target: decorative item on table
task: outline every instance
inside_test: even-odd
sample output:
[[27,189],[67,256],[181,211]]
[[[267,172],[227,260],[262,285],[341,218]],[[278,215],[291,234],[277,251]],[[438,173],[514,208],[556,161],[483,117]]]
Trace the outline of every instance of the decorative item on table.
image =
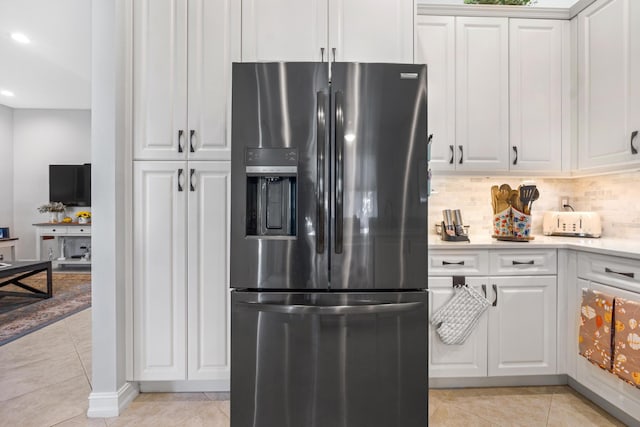
[[9,239],[10,237],[10,228],[8,227],[0,227],[0,239]]
[[87,211],[80,211],[75,214],[78,219],[78,223],[81,224],[86,224],[90,222],[91,216],[91,212]]
[[37,209],[41,213],[49,213],[49,222],[54,223],[59,222],[59,218],[61,213],[63,215],[66,207],[63,203],[59,202],[52,202],[42,205]]
[[531,234],[531,225],[532,221],[531,210],[533,202],[539,198],[539,192],[534,184],[530,182],[525,182],[516,190],[512,189],[507,183],[500,186],[494,185],[491,189],[491,197],[493,213],[493,237],[499,240],[516,241],[527,241],[535,239]]
[[[469,242],[468,231],[468,227],[463,224],[461,213],[459,209],[454,210],[446,209],[442,211],[443,213],[443,220],[440,225],[440,235],[442,240],[446,241],[465,242]],[[436,233],[438,229],[436,226]]]

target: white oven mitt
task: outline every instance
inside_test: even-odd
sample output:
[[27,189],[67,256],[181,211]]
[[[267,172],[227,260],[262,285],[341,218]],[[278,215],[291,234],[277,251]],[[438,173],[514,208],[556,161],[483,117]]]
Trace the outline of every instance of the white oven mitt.
[[434,314],[431,319],[431,324],[436,327],[436,331],[443,343],[451,345],[460,345],[464,343],[475,327],[480,317],[487,309],[491,303],[476,290],[465,285],[457,288],[453,297]]

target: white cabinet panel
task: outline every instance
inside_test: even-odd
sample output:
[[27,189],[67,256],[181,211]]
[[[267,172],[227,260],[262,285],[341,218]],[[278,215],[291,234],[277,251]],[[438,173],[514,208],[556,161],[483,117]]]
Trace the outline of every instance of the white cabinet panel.
[[187,113],[187,35],[186,30],[187,0],[141,0],[133,2],[133,122],[134,160],[173,160],[186,158],[186,151],[179,153],[179,145],[186,142]]
[[186,378],[186,204],[184,162],[134,162],[134,172],[133,277],[134,380],[173,380]]
[[[484,313],[472,333],[463,345],[447,345],[441,342],[433,325],[429,325],[429,377],[481,377],[487,375],[487,313]],[[454,295],[453,281],[451,277],[429,277],[429,292],[430,316],[448,301]],[[475,277],[468,277],[466,282],[482,293],[482,284],[487,285],[487,278]]]
[[321,48],[325,48],[324,59],[328,59],[327,42],[327,19],[328,11],[327,0],[273,0],[269,1],[253,0],[242,0],[242,61],[247,62],[274,61],[321,61]]
[[240,15],[240,2],[233,0],[189,0],[188,33],[189,37],[188,56],[189,63],[188,72],[188,135],[189,159],[204,160],[230,160],[231,67],[232,61],[240,61],[240,36],[239,25],[235,25]]
[[456,169],[460,170],[489,171],[508,170],[509,120],[508,18],[491,18],[457,17],[456,23]]
[[413,29],[414,9],[413,0],[393,0],[379,1],[374,4],[369,0],[329,0],[329,50],[336,48],[336,61],[376,62],[413,63]]
[[488,376],[556,374],[556,316],[556,276],[507,276],[490,278],[491,285],[497,290],[496,303],[489,310],[488,355],[489,361]]
[[509,23],[510,27],[509,43],[510,81],[510,143],[511,149],[510,170],[561,170],[562,117],[562,26],[567,23],[557,20],[511,19]]
[[640,31],[637,24],[640,20],[640,8],[635,0],[599,0],[578,15],[579,150],[578,157],[580,169],[636,162],[640,157],[640,136],[636,137],[632,147],[631,139],[633,131],[640,131],[640,87],[637,77],[640,72]]
[[454,158],[455,138],[455,18],[444,16],[427,16],[417,15],[415,30],[415,62],[419,64],[427,64],[428,90],[428,132],[433,135],[431,147],[431,157],[429,165],[433,170],[455,170]]
[[230,162],[189,162],[190,173],[188,211],[189,220],[188,257],[188,379],[224,380],[229,378],[230,372],[228,344],[229,343],[228,282],[230,211]]

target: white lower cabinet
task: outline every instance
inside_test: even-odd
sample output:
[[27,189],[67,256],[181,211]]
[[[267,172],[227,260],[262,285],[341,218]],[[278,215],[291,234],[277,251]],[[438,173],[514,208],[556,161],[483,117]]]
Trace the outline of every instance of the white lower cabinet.
[[204,162],[144,161],[134,163],[133,285],[133,380],[229,380],[228,253],[230,162]]
[[[431,270],[429,279],[430,301],[430,316],[450,299],[454,292],[452,275],[459,275],[459,268],[470,259],[500,260],[514,266],[509,276],[487,275],[500,272],[500,262],[479,264],[477,271],[485,275],[465,276],[465,283],[484,294],[492,304],[482,316],[471,336],[463,345],[446,345],[441,342],[433,325],[429,326],[429,376],[435,378],[514,376],[557,374],[557,296],[556,251],[544,249],[530,251],[468,251],[429,251],[429,265],[442,264],[442,269]],[[531,272],[546,270],[553,273],[545,275],[526,275]],[[446,268],[452,269],[447,278]]]

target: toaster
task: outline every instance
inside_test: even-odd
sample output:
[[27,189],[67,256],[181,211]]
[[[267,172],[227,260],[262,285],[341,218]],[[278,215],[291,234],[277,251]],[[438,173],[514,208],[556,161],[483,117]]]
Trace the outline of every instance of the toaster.
[[554,211],[548,211],[544,213],[543,222],[543,235],[565,236],[586,237],[592,237],[596,238],[600,237],[602,232],[601,227],[601,220],[599,214],[595,212],[576,212]]

